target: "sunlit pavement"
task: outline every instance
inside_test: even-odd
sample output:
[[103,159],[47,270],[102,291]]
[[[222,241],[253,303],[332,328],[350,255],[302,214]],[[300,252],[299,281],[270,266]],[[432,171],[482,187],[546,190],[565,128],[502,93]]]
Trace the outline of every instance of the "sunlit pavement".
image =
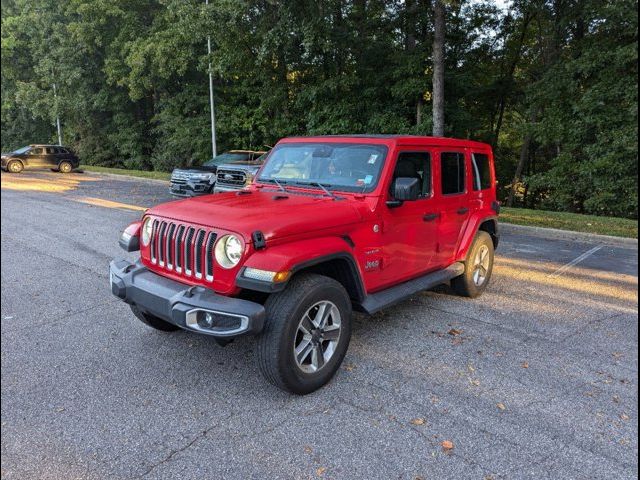
[[[164,334],[147,329],[109,292],[107,265],[112,256],[131,257],[117,247],[118,233],[146,207],[168,199],[167,184],[95,175],[30,172],[15,177],[2,173],[1,214],[2,298],[2,477],[9,479],[36,478],[302,478],[387,479],[637,478],[638,405],[637,248],[570,242],[512,235],[503,237],[492,284],[482,299],[468,300],[450,295],[446,288],[420,295],[373,318],[357,317],[352,342],[342,370],[326,388],[306,397],[293,397],[265,384],[255,365],[251,338],[220,348],[209,338],[186,333]],[[451,442],[453,449],[443,450],[442,441]]]

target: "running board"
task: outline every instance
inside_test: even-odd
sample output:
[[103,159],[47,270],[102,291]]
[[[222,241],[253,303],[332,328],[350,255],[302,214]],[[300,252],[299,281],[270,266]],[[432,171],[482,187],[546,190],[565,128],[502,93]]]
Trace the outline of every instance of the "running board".
[[372,314],[406,299],[419,292],[433,288],[463,274],[465,267],[463,262],[458,262],[448,267],[428,274],[382,291],[368,295],[359,305],[365,313]]

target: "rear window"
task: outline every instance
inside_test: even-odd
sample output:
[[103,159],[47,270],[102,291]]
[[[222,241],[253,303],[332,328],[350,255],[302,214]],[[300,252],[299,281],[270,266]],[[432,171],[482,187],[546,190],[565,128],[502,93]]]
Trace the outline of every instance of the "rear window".
[[465,192],[465,161],[463,153],[453,152],[443,152],[441,155],[441,177],[442,195],[448,195],[459,194]]
[[475,191],[483,190],[491,188],[491,177],[489,159],[488,154],[474,153],[472,154],[473,176],[474,178],[473,187]]

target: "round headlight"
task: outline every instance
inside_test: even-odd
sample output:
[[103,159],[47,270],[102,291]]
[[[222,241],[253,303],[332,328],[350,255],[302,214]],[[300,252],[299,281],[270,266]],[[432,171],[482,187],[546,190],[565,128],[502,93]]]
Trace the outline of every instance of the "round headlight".
[[146,246],[148,245],[151,239],[153,224],[153,220],[149,217],[147,217],[144,221],[142,228],[141,239],[143,245]]
[[215,256],[218,263],[223,267],[229,269],[235,267],[239,262],[242,256],[244,250],[244,246],[240,239],[234,235],[226,235],[221,237],[216,244],[215,251]]

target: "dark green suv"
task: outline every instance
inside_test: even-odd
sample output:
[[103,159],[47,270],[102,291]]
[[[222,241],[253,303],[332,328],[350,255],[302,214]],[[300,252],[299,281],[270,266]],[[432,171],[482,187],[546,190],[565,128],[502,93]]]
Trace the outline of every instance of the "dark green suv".
[[47,168],[56,170],[62,173],[69,173],[75,168],[79,167],[79,159],[69,148],[58,145],[44,145],[38,144],[23,147],[13,152],[5,154],[3,153],[1,157],[1,168],[11,173],[20,173],[26,168]]

